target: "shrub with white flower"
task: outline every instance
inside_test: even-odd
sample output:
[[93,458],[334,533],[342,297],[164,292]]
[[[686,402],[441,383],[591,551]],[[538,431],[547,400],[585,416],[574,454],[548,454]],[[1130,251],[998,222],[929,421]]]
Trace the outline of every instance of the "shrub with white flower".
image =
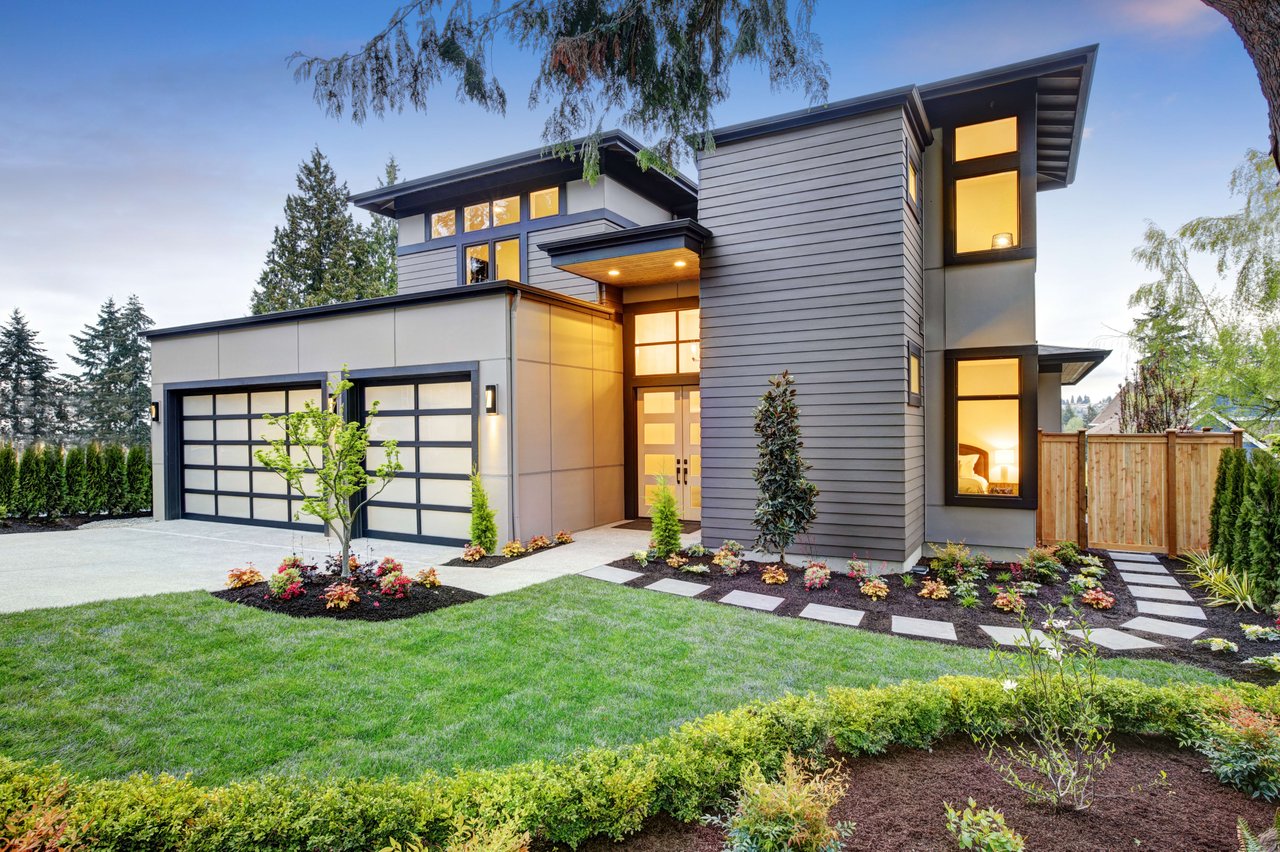
[[1007,692],[1012,692],[1016,690],[1018,685],[1017,681],[1012,679],[1004,679],[1002,682],[1002,689]]
[[1241,623],[1240,627],[1246,638],[1252,641],[1280,641],[1280,630],[1273,627]]

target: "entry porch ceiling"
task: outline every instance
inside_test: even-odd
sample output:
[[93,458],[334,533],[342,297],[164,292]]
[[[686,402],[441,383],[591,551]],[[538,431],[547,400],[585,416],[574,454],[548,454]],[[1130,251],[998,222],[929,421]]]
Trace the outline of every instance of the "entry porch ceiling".
[[598,282],[622,287],[698,281],[700,274],[700,259],[704,243],[711,235],[709,230],[689,218],[538,244],[539,248],[547,253],[554,267]]

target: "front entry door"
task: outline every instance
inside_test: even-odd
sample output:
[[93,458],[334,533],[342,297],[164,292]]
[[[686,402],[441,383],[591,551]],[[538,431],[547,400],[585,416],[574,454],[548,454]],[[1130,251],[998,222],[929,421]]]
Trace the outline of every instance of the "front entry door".
[[638,502],[639,515],[648,517],[660,476],[674,492],[681,520],[700,520],[701,506],[700,391],[696,386],[676,387],[642,388],[637,390]]

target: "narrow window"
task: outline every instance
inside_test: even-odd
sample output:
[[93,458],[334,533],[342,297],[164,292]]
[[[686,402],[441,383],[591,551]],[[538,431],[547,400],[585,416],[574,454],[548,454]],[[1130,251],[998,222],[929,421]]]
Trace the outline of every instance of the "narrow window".
[[464,232],[470,232],[488,228],[490,223],[490,206],[488,202],[467,206],[464,210]]
[[452,236],[456,233],[456,211],[450,210],[433,213],[431,216],[431,237],[436,238]]
[[1020,450],[1021,420],[1021,370],[1019,357],[980,359],[959,359],[955,365],[955,442],[956,496],[1018,497],[1021,492]]
[[497,280],[520,281],[520,241],[518,237],[510,240],[495,241],[494,246],[494,252]]
[[520,196],[514,196],[506,198],[497,199],[492,202],[492,217],[494,226],[518,223],[520,219]]
[[1019,243],[1018,174],[1015,170],[956,180],[955,188],[956,254],[1015,248]]
[[470,246],[465,249],[465,269],[466,283],[471,284],[481,283],[490,280],[489,244],[479,244],[481,245]]
[[922,350],[917,344],[908,342],[907,373],[908,404],[917,407],[922,405]]
[[919,176],[917,168],[913,160],[909,156],[907,164],[907,191],[908,197],[913,206],[918,206],[920,193],[919,182]]
[[536,219],[559,215],[559,187],[552,187],[530,193],[530,219]]

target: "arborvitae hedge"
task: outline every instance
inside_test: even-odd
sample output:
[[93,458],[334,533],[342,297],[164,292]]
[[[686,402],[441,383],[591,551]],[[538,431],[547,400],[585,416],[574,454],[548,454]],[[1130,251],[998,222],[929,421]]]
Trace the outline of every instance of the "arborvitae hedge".
[[83,447],[72,447],[67,452],[64,465],[66,488],[66,514],[71,515],[83,514],[85,510],[85,490],[86,484],[85,451]]
[[56,445],[47,445],[44,451],[44,466],[45,494],[43,510],[50,518],[63,516],[66,508],[66,488],[64,454],[62,448]]
[[152,496],[151,465],[148,450],[139,444],[129,448],[126,464],[127,512],[141,512],[150,508]]
[[1217,528],[1214,552],[1224,561],[1229,563],[1232,557],[1235,527],[1238,518],[1242,494],[1243,480],[1247,458],[1243,450],[1228,448],[1221,453],[1220,464],[1226,468],[1225,474],[1221,477],[1222,491],[1214,496],[1218,505]]
[[25,449],[19,462],[17,487],[15,493],[14,510],[18,515],[28,518],[35,518],[43,513],[46,495],[44,476],[44,455],[42,446],[36,445]]
[[1232,462],[1233,449],[1227,449],[1221,453],[1217,468],[1215,486],[1210,512],[1209,547],[1210,552],[1218,553],[1222,510],[1222,504],[1225,494],[1229,468]]
[[84,512],[91,515],[99,514],[106,510],[106,490],[103,469],[101,447],[95,443],[90,443],[85,450],[85,463]]
[[110,514],[121,514],[126,508],[126,458],[123,448],[118,444],[110,443],[104,448],[102,456],[105,502],[105,509]]
[[133,512],[144,512],[150,509],[152,496],[150,459],[146,447],[138,446],[127,451],[121,446],[108,447],[105,452],[96,445],[73,447],[65,451],[59,446],[35,445],[18,454],[13,446],[0,446],[0,518],[8,515],[31,518],[70,515]]
[[1248,518],[1248,539],[1245,544],[1248,550],[1250,572],[1261,580],[1267,592],[1273,599],[1280,588],[1280,464],[1268,453],[1258,451],[1253,455],[1244,511]]
[[13,499],[16,486],[18,470],[18,459],[15,447],[9,443],[0,447],[0,518],[13,512]]

